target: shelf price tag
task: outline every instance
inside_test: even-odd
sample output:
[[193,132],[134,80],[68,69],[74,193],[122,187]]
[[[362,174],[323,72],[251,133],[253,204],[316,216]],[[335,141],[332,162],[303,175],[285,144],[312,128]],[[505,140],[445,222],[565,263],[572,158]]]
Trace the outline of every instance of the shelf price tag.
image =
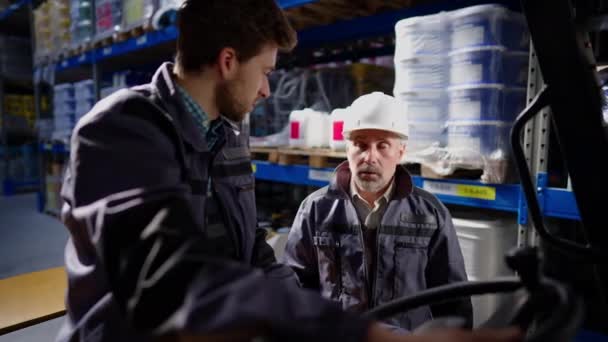
[[455,184],[440,182],[429,181],[425,180],[423,185],[423,189],[435,194],[447,195],[454,196],[487,200],[496,200],[496,188],[489,186]]
[[107,47],[102,50],[102,54],[105,56],[110,55],[112,52],[112,47],[110,46],[111,47]]
[[309,168],[308,177],[310,180],[319,181],[323,181],[328,182],[332,179],[333,171],[327,171],[310,169]]
[[257,165],[254,163],[251,164],[252,168],[252,172],[255,173],[257,172]]
[[143,45],[147,43],[147,35],[143,35],[143,36],[137,38],[136,41],[136,45],[139,46]]

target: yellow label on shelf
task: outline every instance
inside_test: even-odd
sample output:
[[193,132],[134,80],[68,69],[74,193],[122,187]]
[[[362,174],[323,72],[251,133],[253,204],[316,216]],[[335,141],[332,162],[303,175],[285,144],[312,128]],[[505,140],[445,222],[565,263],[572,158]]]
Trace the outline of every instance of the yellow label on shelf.
[[257,165],[253,163],[252,164],[252,172],[255,173],[257,172]]
[[489,186],[459,184],[431,181],[425,180],[423,184],[423,189],[435,194],[455,196],[461,197],[472,198],[487,200],[496,200],[496,188]]
[[487,186],[465,185],[456,185],[456,194],[459,196],[473,198],[488,200],[496,200],[496,188]]

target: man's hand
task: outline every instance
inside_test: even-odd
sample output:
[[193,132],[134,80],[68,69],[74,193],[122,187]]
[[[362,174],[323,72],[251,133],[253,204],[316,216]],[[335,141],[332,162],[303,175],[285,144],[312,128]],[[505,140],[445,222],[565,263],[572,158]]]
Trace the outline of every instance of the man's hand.
[[373,323],[368,334],[367,342],[459,342],[519,342],[523,340],[523,334],[516,328],[511,328],[500,330],[484,330],[468,331],[452,329],[446,330],[439,330],[418,335],[400,335],[392,332],[383,327],[378,323]]

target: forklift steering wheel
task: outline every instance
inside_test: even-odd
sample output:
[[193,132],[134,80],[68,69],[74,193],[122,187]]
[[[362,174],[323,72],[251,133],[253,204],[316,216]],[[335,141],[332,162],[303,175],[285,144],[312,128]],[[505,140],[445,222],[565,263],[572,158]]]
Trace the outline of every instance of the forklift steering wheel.
[[[475,295],[515,292],[514,303],[504,304],[485,322],[481,324],[478,328],[500,328],[514,326],[521,328],[525,333],[525,342],[534,342],[551,341],[562,342],[571,341],[581,325],[583,316],[583,307],[582,303],[567,286],[555,280],[542,276],[539,270],[539,258],[537,249],[533,247],[517,249],[507,254],[506,261],[509,267],[518,274],[519,278],[515,277],[505,278],[489,281],[455,283],[426,290],[410,297],[397,299],[368,311],[365,316],[371,319],[382,320],[390,317],[398,313],[402,313],[421,306],[425,306]],[[453,325],[443,327],[439,319],[437,324],[432,324],[433,328],[454,327]]]

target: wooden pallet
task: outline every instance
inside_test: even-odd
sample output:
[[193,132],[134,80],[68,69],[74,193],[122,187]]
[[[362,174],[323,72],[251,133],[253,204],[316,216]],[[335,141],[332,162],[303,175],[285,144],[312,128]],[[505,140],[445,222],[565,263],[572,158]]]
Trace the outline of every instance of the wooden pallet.
[[[425,178],[440,179],[459,179],[476,180],[488,183],[494,183],[498,184],[511,183],[517,181],[517,176],[513,164],[508,160],[497,160],[499,161],[488,162],[488,164],[485,168],[475,168],[469,169],[456,167],[452,173],[448,175],[440,175],[433,171],[430,167],[419,164],[420,175]],[[408,169],[416,168],[416,164],[408,166]]]
[[142,25],[136,26],[128,30],[121,32],[117,33],[114,38],[115,42],[119,42],[127,40],[131,38],[134,38],[139,37],[143,35],[148,32],[152,31],[153,29],[152,25],[148,23]]
[[346,153],[342,151],[336,151],[324,148],[307,148],[303,149],[299,148],[280,147],[278,148],[252,148],[251,151],[254,159],[266,161],[283,165],[307,165],[314,168],[334,168],[346,159]]

